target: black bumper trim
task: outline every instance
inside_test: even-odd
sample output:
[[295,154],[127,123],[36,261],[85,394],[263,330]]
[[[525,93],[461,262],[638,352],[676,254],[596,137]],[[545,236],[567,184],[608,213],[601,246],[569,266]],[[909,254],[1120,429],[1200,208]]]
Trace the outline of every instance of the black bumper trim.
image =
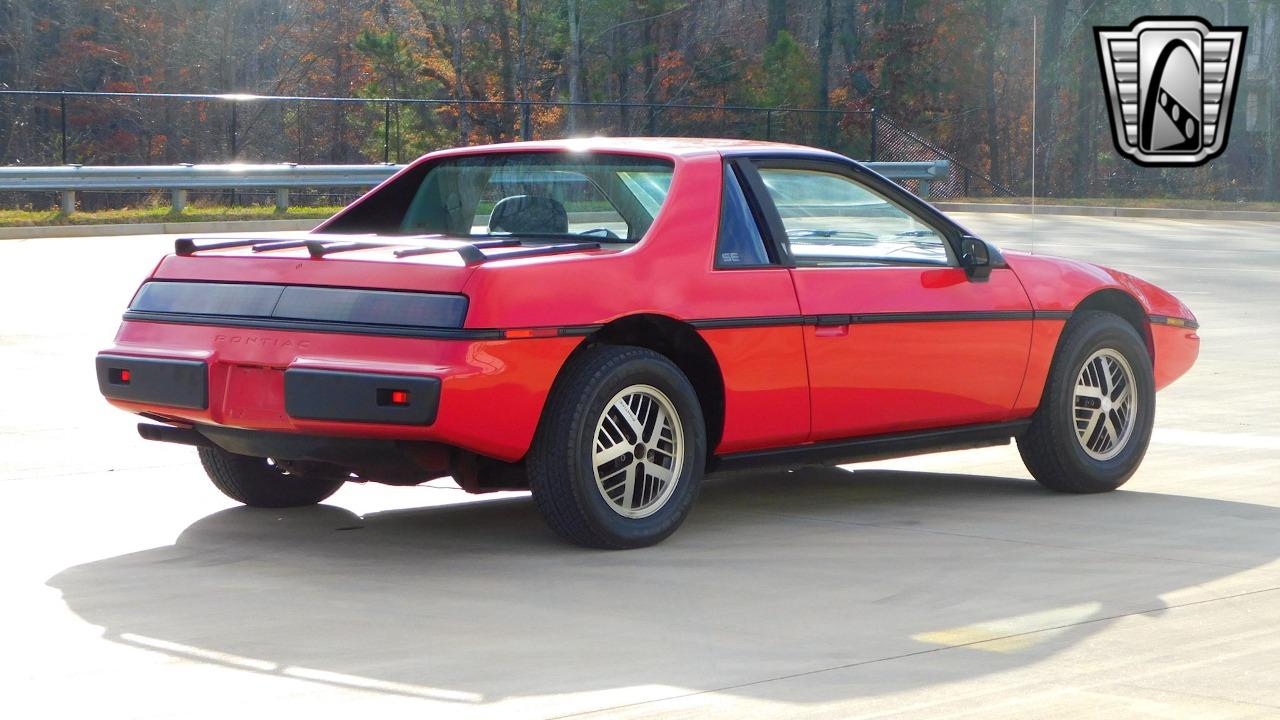
[[[96,373],[100,391],[105,397],[117,400],[173,407],[202,410],[208,408],[208,370],[205,361],[99,354],[96,359]],[[122,375],[123,371],[129,373],[126,380]]]
[[[284,372],[285,409],[290,416],[298,419],[412,425],[429,425],[435,421],[438,407],[441,381],[435,377],[294,368]],[[388,399],[393,391],[406,392],[407,399],[401,404],[392,404]]]

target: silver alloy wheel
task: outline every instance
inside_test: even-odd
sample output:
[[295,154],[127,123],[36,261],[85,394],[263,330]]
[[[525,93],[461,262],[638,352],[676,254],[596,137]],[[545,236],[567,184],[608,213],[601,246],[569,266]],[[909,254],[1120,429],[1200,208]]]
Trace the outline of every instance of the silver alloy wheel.
[[1125,448],[1137,423],[1138,399],[1134,373],[1122,354],[1110,348],[1096,350],[1083,364],[1078,374],[1073,397],[1073,414],[1078,440],[1083,450],[1094,460],[1105,461],[1112,459]]
[[592,463],[597,489],[613,511],[627,518],[639,519],[653,514],[663,507],[673,494],[681,474],[684,449],[684,436],[679,416],[669,398],[655,387],[639,384],[624,388],[608,402],[596,425],[593,444]]

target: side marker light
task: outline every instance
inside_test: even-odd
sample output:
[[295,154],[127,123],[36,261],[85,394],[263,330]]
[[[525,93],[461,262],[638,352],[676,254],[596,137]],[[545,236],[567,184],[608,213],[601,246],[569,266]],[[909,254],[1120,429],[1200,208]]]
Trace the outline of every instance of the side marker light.
[[409,392],[405,390],[381,388],[377,390],[377,404],[380,406],[408,406],[410,403],[410,396]]
[[512,339],[554,337],[558,335],[558,330],[555,328],[535,328],[531,329],[506,330],[504,333],[505,338]]

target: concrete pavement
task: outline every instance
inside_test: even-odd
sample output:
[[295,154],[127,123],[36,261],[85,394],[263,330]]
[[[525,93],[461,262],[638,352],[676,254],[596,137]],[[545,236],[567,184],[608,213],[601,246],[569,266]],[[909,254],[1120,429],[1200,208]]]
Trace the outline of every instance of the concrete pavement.
[[1280,322],[1273,311],[1280,286],[1280,224],[1066,217],[972,214],[957,217],[1001,246],[1098,260],[1172,289],[1198,313],[1204,345],[1198,366],[1159,397],[1156,434],[1143,469],[1117,494],[1081,497],[1053,495],[1031,482],[1012,447],[709,481],[687,525],[659,547],[623,553],[586,552],[557,542],[543,526],[526,494],[469,497],[445,481],[412,488],[349,485],[322,507],[284,512],[234,508],[204,478],[191,450],[138,440],[129,417],[102,404],[92,377],[92,353],[109,342],[124,303],[172,238],[94,238],[0,243],[0,458],[5,609],[0,622],[8,647],[0,662],[14,716],[89,714],[112,717],[340,716],[517,717],[1280,717],[1280,416]]

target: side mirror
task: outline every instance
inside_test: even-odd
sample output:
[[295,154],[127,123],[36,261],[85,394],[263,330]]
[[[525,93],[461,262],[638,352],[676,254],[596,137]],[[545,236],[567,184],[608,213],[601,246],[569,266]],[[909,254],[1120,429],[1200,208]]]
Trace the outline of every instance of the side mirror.
[[971,280],[983,281],[989,278],[993,266],[992,257],[992,249],[981,239],[967,235],[961,238],[959,263]]

